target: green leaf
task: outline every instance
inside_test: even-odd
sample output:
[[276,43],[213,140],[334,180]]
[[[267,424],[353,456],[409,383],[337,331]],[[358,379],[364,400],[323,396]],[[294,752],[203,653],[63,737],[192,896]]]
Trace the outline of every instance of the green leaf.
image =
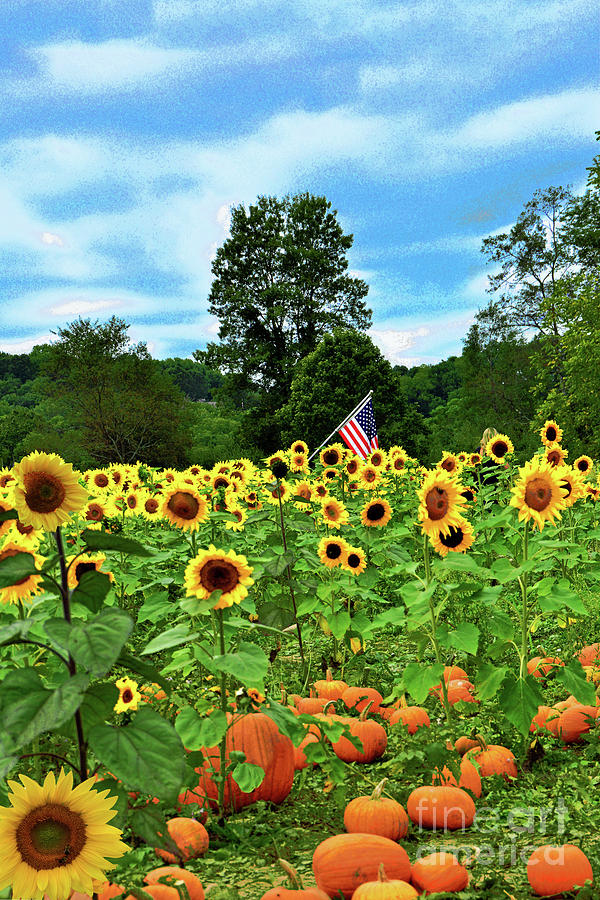
[[507,641],[513,639],[514,627],[512,620],[506,613],[501,610],[493,610],[488,615],[488,624],[491,634],[503,641]]
[[163,677],[160,673],[153,665],[138,658],[125,651],[121,651],[117,663],[125,668],[142,676],[151,683],[157,683],[169,696],[172,690],[170,682]]
[[9,737],[15,749],[26,745],[42,732],[54,730],[74,714],[79,707],[89,682],[88,677],[82,673],[69,678],[55,689],[51,690],[46,688],[37,672],[30,669],[19,669],[9,672],[0,685],[0,719],[3,733]]
[[259,787],[265,776],[265,771],[258,765],[246,762],[242,762],[235,767],[232,772],[232,778],[243,792],[249,793]]
[[16,555],[4,558],[0,562],[0,589],[13,586],[23,579],[40,572],[35,566],[34,557],[29,553],[21,552]]
[[102,605],[111,588],[112,583],[108,574],[96,571],[89,571],[84,573],[71,596],[71,601],[81,603],[94,613],[98,612]]
[[450,571],[456,571],[480,575],[487,571],[481,568],[474,560],[471,556],[460,553],[450,553],[444,558],[436,561],[436,567],[443,572]]
[[484,662],[478,669],[476,682],[477,684],[477,694],[480,700],[485,701],[496,695],[501,685],[508,670],[507,667],[499,667],[491,663]]
[[153,710],[145,707],[136,712],[128,724],[120,726],[98,724],[89,731],[88,740],[90,747],[100,762],[116,777],[122,781],[132,790],[140,790],[174,805],[185,779],[185,752],[180,739],[173,726]]
[[18,512],[14,509],[10,509],[8,510],[0,510],[0,523],[9,520],[18,520]]
[[189,626],[187,623],[175,626],[172,628],[162,632],[149,642],[142,652],[141,650],[142,655],[148,655],[186,643],[199,637],[199,632],[189,632]]
[[569,582],[565,579],[561,579],[557,584],[553,584],[549,593],[538,596],[538,604],[544,612],[553,612],[562,609],[567,608],[580,615],[588,615],[588,611],[581,599],[571,588]]
[[496,604],[502,592],[502,588],[499,584],[498,586],[485,586],[481,588],[474,594],[470,598],[472,602],[488,606],[492,606]]
[[508,672],[505,677],[498,697],[499,703],[506,717],[517,729],[524,736],[528,735],[532,719],[537,713],[539,706],[543,704],[543,697],[535,678],[528,674],[525,679],[517,678],[512,672]]
[[555,680],[560,683],[582,704],[594,706],[596,701],[596,697],[594,684],[586,680],[584,672],[580,662],[571,660],[563,667],[557,667],[555,670]]
[[122,647],[126,642],[133,628],[133,623],[129,615],[121,608],[105,608],[96,617],[85,622],[73,622],[68,644],[69,651],[78,664],[97,677],[105,675],[115,663]]
[[145,596],[145,600],[138,612],[137,621],[139,623],[146,621],[154,623],[158,620],[166,617],[170,611],[173,605],[169,598],[169,593],[168,589],[163,588],[152,591]]
[[261,648],[254,644],[246,642],[241,642],[237,652],[215,657],[213,661],[216,668],[233,676],[245,686],[261,689],[268,670],[268,660]]
[[406,618],[404,610],[400,606],[396,607],[392,607],[377,615],[373,620],[373,630],[390,626],[388,625],[404,626]]
[[16,620],[4,626],[0,627],[0,645],[9,644],[16,638],[24,637],[35,623],[30,619],[23,620]]
[[104,532],[91,529],[85,529],[81,534],[81,538],[85,545],[87,550],[94,551],[115,551],[134,556],[148,557],[153,556],[152,551],[133,539],[124,537],[118,534],[111,534]]
[[444,669],[444,664],[435,664],[431,666],[425,666],[416,662],[408,664],[404,671],[402,678],[402,682],[406,691],[415,699],[417,703],[422,703],[428,696],[430,689],[440,684]]
[[471,655],[476,655],[477,653],[480,631],[474,624],[464,622],[459,624],[455,630],[448,635],[448,642],[450,646],[460,651],[463,651]]
[[191,751],[198,750],[204,747],[213,747],[217,745],[227,730],[227,721],[225,713],[220,710],[215,710],[208,716],[201,717],[193,707],[185,705],[175,720],[175,728],[186,749]]
[[100,683],[91,685],[85,692],[80,708],[81,715],[85,734],[95,725],[112,717],[115,705],[119,696],[119,691],[114,683]]
[[264,565],[264,571],[268,574],[276,577],[282,574],[286,569],[288,565],[293,566],[296,557],[292,551],[286,550]]
[[343,610],[336,613],[329,613],[327,617],[327,622],[335,639],[341,641],[346,633],[351,624],[351,618],[347,610]]

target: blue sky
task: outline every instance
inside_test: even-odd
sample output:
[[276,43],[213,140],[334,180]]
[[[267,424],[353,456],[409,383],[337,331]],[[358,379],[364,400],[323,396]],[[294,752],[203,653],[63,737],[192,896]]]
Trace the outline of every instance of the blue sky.
[[0,209],[0,350],[24,352],[79,315],[101,320],[117,313],[131,323],[132,338],[147,341],[153,356],[186,355],[216,338],[218,323],[207,314],[211,257],[227,236],[229,207],[254,202],[259,194],[323,193],[332,203],[345,230],[354,234],[349,267],[371,286],[367,300],[374,311],[372,337],[392,363],[432,362],[457,352],[477,308],[485,304],[488,268],[480,249],[482,237],[510,226],[535,189],[562,183],[583,191],[587,167],[599,149],[593,132],[599,129],[598,56],[600,21],[595,0],[455,0],[79,0],[10,0],[0,4]]

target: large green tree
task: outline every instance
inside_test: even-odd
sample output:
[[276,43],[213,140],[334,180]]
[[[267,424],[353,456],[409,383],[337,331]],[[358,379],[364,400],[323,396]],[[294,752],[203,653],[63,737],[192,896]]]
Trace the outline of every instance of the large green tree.
[[[382,355],[369,336],[346,329],[334,329],[333,333],[325,335],[314,351],[306,356],[297,366],[291,386],[290,399],[277,415],[281,430],[283,443],[288,444],[298,438],[305,439],[311,448],[316,448],[369,391],[373,389],[373,403],[380,445],[384,448],[396,443],[402,444],[409,453],[417,455],[421,450],[425,432],[423,419],[419,412],[405,401],[399,381],[390,364]],[[340,435],[335,435],[331,441],[340,441]]]
[[209,298],[209,312],[219,319],[219,343],[209,343],[206,351],[195,353],[196,358],[230,376],[237,392],[254,389],[263,394],[262,405],[273,410],[287,401],[296,364],[314,350],[324,334],[337,326],[365,330],[371,324],[371,312],[363,301],[369,290],[365,282],[348,274],[347,253],[352,245],[353,236],[344,233],[337,219],[337,213],[325,197],[304,193],[291,197],[260,196],[255,205],[234,207],[231,212],[230,236],[217,251],[212,267],[214,278]]
[[[172,380],[149,355],[145,344],[131,345],[126,321],[113,316],[107,323],[100,323],[81,318],[57,332],[58,340],[47,348],[41,367],[47,394],[57,416],[61,416],[65,430],[63,442],[75,441],[96,462],[102,464],[112,461],[130,463],[140,459],[151,465],[185,465],[191,440],[190,427],[184,396]],[[50,427],[36,435],[36,443],[44,450],[49,440],[56,444],[54,429]]]

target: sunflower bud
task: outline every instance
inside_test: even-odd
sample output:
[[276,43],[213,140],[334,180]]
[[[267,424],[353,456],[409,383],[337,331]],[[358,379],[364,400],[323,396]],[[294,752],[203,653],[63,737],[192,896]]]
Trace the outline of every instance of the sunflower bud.
[[284,478],[288,474],[289,468],[286,462],[278,459],[273,462],[270,468],[275,478],[280,479]]

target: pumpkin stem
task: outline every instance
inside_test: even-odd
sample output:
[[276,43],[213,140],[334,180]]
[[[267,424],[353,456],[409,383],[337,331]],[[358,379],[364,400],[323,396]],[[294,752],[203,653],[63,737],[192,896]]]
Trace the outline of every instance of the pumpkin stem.
[[283,682],[280,683],[281,697],[281,704],[285,706],[287,702],[287,693],[284,686]]
[[359,721],[365,721],[367,717],[370,708],[373,704],[375,700],[371,700],[364,708],[360,714],[359,717]]
[[328,715],[330,715],[329,714],[328,710],[331,705],[335,710],[335,705],[336,701],[332,700],[329,700],[324,706],[322,712],[323,714]]
[[380,863],[378,871],[378,881],[381,882],[387,882],[389,881],[385,873],[384,864]]
[[406,708],[408,705],[405,694],[404,693],[400,696],[399,700],[399,704],[400,708]]
[[303,890],[303,883],[297,871],[284,859],[278,858],[278,863],[287,875],[292,885],[292,888],[296,890]]
[[477,733],[474,735],[474,739],[476,740],[480,747],[482,751],[486,751],[488,748],[488,746],[485,740],[481,734]]
[[327,682],[331,682],[333,680],[333,676],[332,672],[330,668],[327,668],[326,673],[326,680]]
[[376,799],[374,800],[380,799],[385,785],[388,779],[387,777],[380,781],[377,785],[373,791],[371,795],[371,799]]

